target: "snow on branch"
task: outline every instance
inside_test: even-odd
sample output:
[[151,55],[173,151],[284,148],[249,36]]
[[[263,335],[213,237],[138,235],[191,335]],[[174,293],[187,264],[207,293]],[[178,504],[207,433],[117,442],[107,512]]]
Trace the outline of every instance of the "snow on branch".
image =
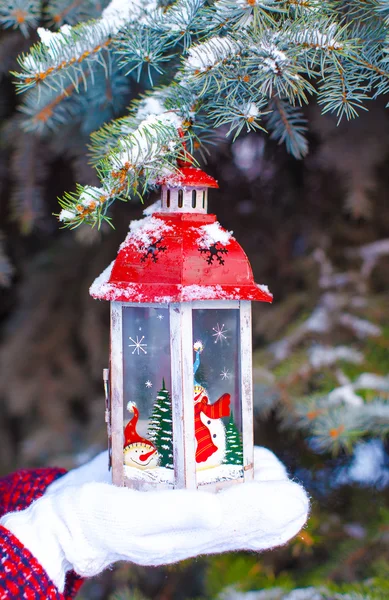
[[93,133],[91,137],[92,143],[90,148],[92,157],[93,164],[97,165],[102,160],[114,149],[118,147],[120,138],[124,137],[136,131],[143,121],[152,116],[159,117],[186,129],[194,120],[193,106],[196,100],[194,95],[183,89],[177,90],[180,86],[175,85],[171,85],[166,87],[157,88],[139,100],[133,102],[131,114],[125,117],[119,118],[104,126],[99,130]]
[[274,14],[283,11],[283,2],[276,2],[273,0],[220,0],[214,4],[214,19],[216,24],[222,25],[227,22],[235,29],[242,27],[247,27],[253,25],[260,28],[264,28],[275,23]]
[[[297,159],[307,154],[306,121],[300,107],[316,94],[323,111],[335,113],[340,117],[354,118],[368,101],[389,90],[389,73],[386,69],[387,55],[387,2],[376,2],[376,10],[371,10],[373,1],[363,7],[355,0],[344,10],[337,9],[339,2],[314,0],[180,0],[165,3],[154,0],[113,0],[102,12],[95,3],[87,14],[98,19],[73,25],[85,15],[81,6],[75,7],[53,0],[60,18],[54,20],[55,12],[48,11],[57,26],[69,17],[69,22],[55,32],[39,28],[40,42],[19,59],[20,72],[16,74],[18,90],[36,92],[26,95],[22,110],[26,116],[24,129],[44,133],[78,119],[89,124],[84,130],[93,131],[91,153],[108,199],[96,205],[98,224],[115,196],[144,193],[154,180],[156,172],[170,166],[176,153],[177,122],[181,122],[190,148],[200,149],[215,127],[226,124],[237,135],[244,130],[267,128],[272,138],[285,145]],[[112,99],[130,93],[134,72],[145,90],[144,69],[154,91],[138,102],[128,115],[104,125],[108,119],[122,113]],[[11,0],[0,4],[0,21],[8,28],[34,18],[34,0]],[[81,202],[80,212],[74,209],[84,188],[80,188],[63,208],[89,218],[93,211]],[[310,323],[327,318],[326,306],[320,306]],[[119,89],[112,84],[118,74],[129,84]],[[99,97],[107,99],[107,109],[95,111]],[[169,80],[163,92],[153,86]]]
[[338,40],[342,32],[337,23],[331,23],[324,26],[325,27],[319,25],[312,28],[303,28],[292,35],[293,40],[298,44],[306,47],[318,49],[333,50],[340,50],[343,48],[344,44]]
[[195,27],[200,9],[204,6],[206,0],[178,0],[166,10],[162,9],[158,10],[153,16],[153,23],[155,27],[161,29],[163,31],[171,32],[184,36],[185,45],[189,43],[191,38],[190,31]]
[[43,28],[38,28],[38,33],[42,41],[31,48],[30,54],[19,57],[18,62],[22,70],[22,73],[13,73],[19,81],[17,86],[20,91],[25,90],[39,82],[45,81],[50,76],[50,86],[62,87],[64,76],[56,80],[51,76],[55,74],[63,74],[70,66],[78,72],[82,70],[81,65],[87,62],[89,67],[94,61],[104,60],[98,54],[112,43],[112,38],[124,25],[132,22],[138,24],[145,20],[148,13],[156,8],[155,0],[112,0],[102,13],[101,18],[93,22],[72,27],[66,24],[62,26],[58,32],[52,32]]
[[[62,209],[59,215],[59,219],[65,226],[76,227],[85,221],[98,226],[105,220],[111,222],[107,215],[107,210],[117,197],[125,199],[131,194],[140,195],[140,189],[154,185],[158,177],[166,173],[175,172],[177,157],[182,154],[182,139],[180,133],[182,121],[173,111],[162,111],[162,105],[155,104],[153,108],[159,110],[161,114],[151,114],[141,121],[137,128],[119,137],[117,146],[110,151],[107,157],[101,164],[101,168],[105,175],[104,183],[101,188],[87,186],[83,188],[79,186],[76,194],[67,194],[60,202]],[[145,113],[147,102],[137,110],[141,115]]]
[[184,74],[195,76],[207,72],[221,63],[239,54],[241,50],[241,45],[229,36],[224,37],[214,36],[205,42],[191,47],[188,52],[188,56],[184,63]]
[[178,132],[181,122],[175,113],[170,112],[166,112],[161,115],[150,115],[141,123],[136,131],[127,135],[122,137],[119,141],[118,149],[114,150],[109,156],[109,160],[114,168],[120,168],[128,163],[134,167],[152,168],[154,162],[163,149],[163,145],[168,144],[166,150],[174,148],[174,143],[178,141],[179,137]]

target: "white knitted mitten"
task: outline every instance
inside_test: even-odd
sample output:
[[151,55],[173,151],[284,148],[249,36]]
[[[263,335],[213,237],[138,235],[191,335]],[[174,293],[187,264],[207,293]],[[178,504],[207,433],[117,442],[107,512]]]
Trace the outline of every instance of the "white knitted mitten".
[[261,550],[283,544],[300,530],[307,518],[309,503],[306,493],[300,485],[289,480],[284,467],[271,452],[263,448],[255,448],[255,480],[249,484],[232,486],[215,495],[201,491],[178,490],[141,492],[124,488],[118,488],[108,483],[110,476],[106,468],[107,454],[103,453],[86,465],[69,473],[49,486],[44,496],[23,511],[7,514],[0,520],[0,524],[9,529],[38,560],[60,591],[63,591],[66,572],[72,570],[83,576],[94,576],[117,560],[126,560],[143,565],[159,565],[171,563],[201,554],[210,554],[242,549]]

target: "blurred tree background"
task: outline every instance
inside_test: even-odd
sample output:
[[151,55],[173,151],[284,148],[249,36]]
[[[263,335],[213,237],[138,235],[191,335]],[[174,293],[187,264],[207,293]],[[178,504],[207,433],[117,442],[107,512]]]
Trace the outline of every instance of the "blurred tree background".
[[[297,161],[278,140],[261,131],[241,132],[234,143],[226,135],[229,126],[203,128],[208,142],[205,169],[219,181],[220,189],[211,192],[210,209],[243,246],[251,262],[256,281],[268,284],[275,297],[273,306],[255,305],[253,323],[256,442],[273,450],[312,495],[312,512],[307,527],[286,547],[259,555],[241,553],[191,560],[170,568],[148,569],[123,565],[84,585],[79,600],[207,599],[242,600],[351,600],[388,598],[389,534],[389,464],[387,435],[389,428],[389,213],[388,201],[389,115],[383,99],[374,99],[356,120],[337,122],[336,115],[322,114],[316,100],[304,107],[300,116],[310,127],[304,135],[310,151]],[[35,26],[73,24],[99,16],[108,2],[50,2],[42,13],[41,3],[1,2],[1,21],[6,28],[0,34],[1,99],[0,204],[0,398],[1,474],[26,466],[55,465],[72,468],[106,447],[102,371],[108,361],[109,305],[89,299],[88,286],[114,257],[132,219],[142,217],[141,201],[115,202],[111,214],[115,227],[60,229],[53,213],[58,212],[57,197],[79,185],[99,185],[88,156],[89,135],[105,122],[126,114],[125,106],[150,85],[146,73],[137,78],[114,69],[114,87],[107,85],[103,70],[96,73],[96,85],[107,88],[103,97],[90,87],[66,105],[53,128],[26,127],[10,73],[19,69],[15,58],[36,40]],[[145,199],[148,205],[158,196],[155,190]],[[367,2],[384,11],[386,2]],[[31,110],[43,99],[34,95]]]

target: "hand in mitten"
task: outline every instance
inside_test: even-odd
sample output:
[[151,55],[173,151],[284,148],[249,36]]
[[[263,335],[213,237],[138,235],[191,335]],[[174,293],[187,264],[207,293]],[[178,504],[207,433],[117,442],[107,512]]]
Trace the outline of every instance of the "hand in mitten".
[[1,525],[10,530],[39,561],[59,590],[63,590],[66,572],[72,570],[83,576],[94,576],[109,565],[119,560],[126,560],[143,565],[160,565],[174,562],[201,554],[209,554],[242,549],[261,550],[282,544],[295,535],[304,524],[308,513],[308,499],[302,487],[288,479],[284,467],[271,452],[263,448],[255,448],[255,480],[245,485],[237,485],[214,494],[199,491],[177,490],[141,492],[125,488],[118,488],[110,484],[110,476],[106,468],[106,453],[101,454],[88,464],[69,473],[49,486],[44,496],[22,511],[5,515],[0,521]]

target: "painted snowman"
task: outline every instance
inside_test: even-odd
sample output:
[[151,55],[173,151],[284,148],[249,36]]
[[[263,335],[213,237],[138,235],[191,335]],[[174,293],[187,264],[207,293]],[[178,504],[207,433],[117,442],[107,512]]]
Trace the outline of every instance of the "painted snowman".
[[197,470],[201,470],[219,466],[221,465],[224,459],[226,450],[226,437],[225,428],[222,418],[230,416],[230,394],[224,394],[214,403],[210,405],[207,390],[196,381],[196,373],[200,364],[200,354],[203,349],[203,344],[198,340],[194,345],[196,356],[194,366],[194,402],[195,420],[196,456]]
[[157,467],[159,463],[159,455],[157,450],[153,443],[146,439],[138,435],[136,428],[139,417],[139,412],[135,403],[130,401],[127,405],[127,410],[135,415],[133,417],[126,426],[124,432],[124,464],[127,466],[134,467],[143,470]]

